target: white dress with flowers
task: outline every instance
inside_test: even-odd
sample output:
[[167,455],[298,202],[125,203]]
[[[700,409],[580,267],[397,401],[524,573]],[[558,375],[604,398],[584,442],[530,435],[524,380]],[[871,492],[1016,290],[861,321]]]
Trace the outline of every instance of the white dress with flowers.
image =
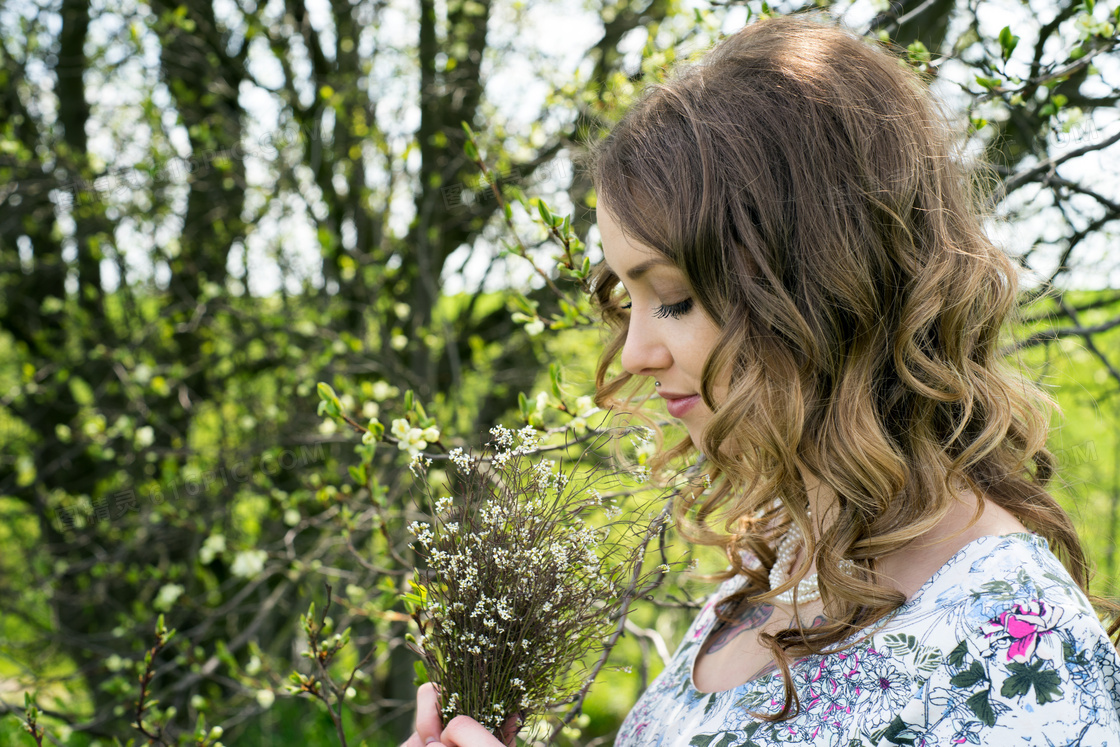
[[767,747],[783,743],[844,747],[902,745],[1012,745],[1120,747],[1120,658],[1088,601],[1040,536],[1023,533],[979,538],[965,546],[876,630],[856,635],[864,640],[839,654],[801,658],[790,667],[803,709],[795,719],[772,723],[748,715],[779,711],[784,698],[781,673],[766,674],[733,689],[716,693],[698,693],[692,681],[692,665],[715,620],[714,605],[741,585],[743,576],[727,580],[705,604],[667,668],[652,683],[622,725],[615,747]]

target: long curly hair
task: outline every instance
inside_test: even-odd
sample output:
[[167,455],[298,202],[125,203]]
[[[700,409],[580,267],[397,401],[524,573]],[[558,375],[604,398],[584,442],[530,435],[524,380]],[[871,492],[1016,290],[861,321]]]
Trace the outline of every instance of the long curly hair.
[[[872,581],[873,562],[921,536],[948,514],[957,485],[986,496],[1046,539],[1086,594],[1089,570],[1075,527],[1046,487],[1055,472],[1055,457],[1046,447],[1051,411],[1061,411],[1055,399],[1022,375],[1022,362],[1000,357],[1001,339],[1019,319],[1017,265],[983,233],[985,197],[994,181],[989,168],[965,158],[950,118],[928,90],[928,81],[890,48],[843,28],[817,12],[758,20],[721,42],[699,60],[676,67],[665,81],[648,85],[609,134],[582,153],[598,197],[629,237],[667,256],[687,277],[694,299],[722,330],[701,374],[702,401],[714,412],[700,443],[712,484],[674,507],[679,531],[690,541],[724,548],[731,568],[715,578],[747,577],[725,608],[770,599],[797,581],[772,590],[768,578],[777,542],[792,524],[800,528],[816,565],[829,622],[817,628],[796,627],[759,638],[770,648],[784,676],[786,696],[781,712],[757,715],[772,721],[791,718],[800,708],[788,665],[793,658],[843,647],[844,640],[883,619],[905,601],[903,594]],[[625,342],[629,312],[620,306],[619,279],[603,264],[593,279],[593,299],[612,333],[597,367],[598,406],[625,406],[650,395],[647,378],[611,373]],[[838,497],[832,520],[815,543],[809,528],[807,490],[798,470],[812,474]],[[665,465],[695,448],[687,437],[662,456]],[[851,575],[839,569],[844,558],[856,565]],[[743,550],[760,563],[744,563]]]

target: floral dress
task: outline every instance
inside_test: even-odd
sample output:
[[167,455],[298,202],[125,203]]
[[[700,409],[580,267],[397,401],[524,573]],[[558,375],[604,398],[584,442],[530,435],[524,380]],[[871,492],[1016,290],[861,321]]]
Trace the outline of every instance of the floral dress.
[[806,656],[790,666],[803,709],[795,719],[771,724],[747,713],[777,713],[784,700],[781,672],[767,673],[725,692],[699,693],[692,682],[692,665],[715,620],[715,604],[740,586],[743,576],[726,580],[702,609],[667,668],[655,679],[623,723],[615,747],[769,747],[773,745],[804,744],[849,747],[900,745],[1012,745],[1120,747],[1120,658],[1090,604],[1040,535],[1022,533],[980,538],[966,545],[885,622],[852,637],[863,640],[839,654]]

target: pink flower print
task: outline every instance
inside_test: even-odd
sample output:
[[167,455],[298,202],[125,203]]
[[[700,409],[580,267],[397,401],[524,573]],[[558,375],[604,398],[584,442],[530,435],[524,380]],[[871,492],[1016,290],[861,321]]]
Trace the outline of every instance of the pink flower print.
[[1009,638],[1011,642],[1005,660],[1009,662],[1027,663],[1034,655],[1042,637],[1053,632],[1061,617],[1060,610],[1055,610],[1041,600],[1033,600],[1025,604],[1019,604],[985,624],[985,637],[999,636]]

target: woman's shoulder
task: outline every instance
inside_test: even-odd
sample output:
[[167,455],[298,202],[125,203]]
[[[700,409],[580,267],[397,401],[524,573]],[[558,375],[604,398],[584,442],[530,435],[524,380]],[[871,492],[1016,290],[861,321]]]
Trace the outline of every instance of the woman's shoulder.
[[[892,725],[891,738],[968,740],[969,735],[986,743],[1038,733],[1075,740],[1088,736],[1091,744],[1120,745],[1120,656],[1084,593],[1050,550],[1045,539],[1032,533],[983,537],[964,547],[872,638],[872,647],[889,659],[901,662],[924,683]],[[929,713],[944,713],[944,719],[930,721]]]
[[1027,602],[1041,602],[1050,607],[1060,607],[1072,613],[1095,614],[1088,599],[1058,558],[1053,554],[1045,537],[1030,532],[980,537],[964,546],[937,571],[899,611],[900,616],[936,614],[952,608],[972,618],[987,619],[990,614]]
[[[872,647],[909,661],[913,668],[931,677],[936,670],[948,675],[956,687],[973,684],[972,677],[980,677],[991,686],[993,677],[1025,676],[1062,668],[1095,671],[1102,686],[1120,707],[1120,657],[1091,603],[1050,548],[1045,538],[1031,532],[981,537],[962,548],[914,596],[871,634]],[[1022,667],[1032,668],[1025,675]]]

